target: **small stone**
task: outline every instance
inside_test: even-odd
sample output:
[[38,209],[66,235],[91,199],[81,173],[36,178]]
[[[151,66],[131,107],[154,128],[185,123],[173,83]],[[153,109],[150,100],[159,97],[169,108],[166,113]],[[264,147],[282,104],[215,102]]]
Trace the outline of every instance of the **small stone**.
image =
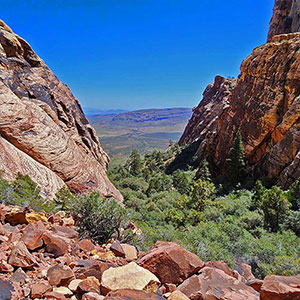
[[93,292],[89,292],[89,293],[84,294],[82,298],[82,300],[103,300],[105,297]]
[[125,257],[125,253],[119,241],[117,240],[115,241],[114,241],[110,247],[110,250],[117,256],[121,257]]
[[0,264],[0,273],[10,273],[14,271],[14,268],[9,264],[8,264],[4,261],[3,260]]
[[44,213],[38,212],[40,213],[34,212],[30,213],[26,213],[25,217],[27,222],[27,223],[31,223],[36,224],[40,221],[42,221],[47,229],[49,226],[48,220]]
[[44,295],[44,296],[46,299],[57,300],[66,300],[66,298],[63,294],[55,292],[49,292]]
[[12,275],[10,278],[11,281],[16,282],[25,282],[28,277],[24,271],[20,268],[18,268]]
[[74,292],[76,291],[80,282],[82,282],[82,279],[75,279],[71,281],[68,286],[69,289]]
[[121,244],[123,250],[125,254],[125,258],[130,261],[135,260],[137,259],[138,255],[137,256],[137,251],[135,247],[131,245],[125,244]]
[[73,293],[69,288],[65,287],[61,287],[63,286],[55,288],[54,287],[53,291],[59,293],[63,294],[63,295],[68,297],[73,295]]
[[80,282],[77,290],[82,294],[90,292],[94,292],[100,294],[100,283],[98,279],[94,277],[88,277]]
[[24,209],[14,208],[5,216],[5,221],[14,226],[21,224],[26,224],[28,223],[26,219]]
[[166,298],[169,300],[189,300],[189,299],[185,294],[184,295],[181,291],[177,290],[173,292]]

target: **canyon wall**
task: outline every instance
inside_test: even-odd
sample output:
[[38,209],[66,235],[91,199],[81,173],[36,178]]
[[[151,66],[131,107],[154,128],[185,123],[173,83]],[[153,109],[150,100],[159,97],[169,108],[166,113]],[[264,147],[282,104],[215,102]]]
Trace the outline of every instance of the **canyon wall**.
[[[1,144],[11,153],[16,152],[18,157],[29,166],[31,178],[41,187],[42,192],[53,194],[64,184],[68,186],[71,191],[78,193],[87,193],[91,191],[98,191],[105,197],[115,197],[121,200],[122,196],[107,178],[106,173],[109,159],[107,155],[102,149],[95,131],[86,118],[78,101],[72,94],[68,87],[59,80],[46,65],[34,52],[28,43],[14,33],[4,22],[0,21],[0,132]],[[13,162],[14,167],[9,167],[7,155],[0,155],[0,164],[4,178],[11,179],[15,177],[18,172],[24,174],[28,168],[24,168],[21,163]]]
[[[278,24],[278,31],[274,30],[279,8],[283,8],[284,2],[290,13],[283,14],[290,20],[291,10],[295,16],[299,10],[298,1],[276,1],[269,36],[269,42],[255,49],[243,62],[241,66],[241,72],[234,86],[232,80],[217,77],[213,86],[217,87],[211,96],[205,90],[203,99],[197,107],[180,140],[180,144],[189,143],[202,139],[197,153],[198,157],[208,157],[213,163],[216,173],[224,173],[226,169],[226,159],[233,141],[238,131],[242,134],[246,157],[247,171],[256,178],[263,178],[271,184],[275,183],[285,188],[300,177],[300,61],[300,33],[276,34],[281,32],[284,17]],[[224,91],[225,82],[231,82],[231,86]],[[296,25],[290,28],[296,29]],[[211,84],[207,89],[211,90]],[[211,118],[214,122],[208,122]]]

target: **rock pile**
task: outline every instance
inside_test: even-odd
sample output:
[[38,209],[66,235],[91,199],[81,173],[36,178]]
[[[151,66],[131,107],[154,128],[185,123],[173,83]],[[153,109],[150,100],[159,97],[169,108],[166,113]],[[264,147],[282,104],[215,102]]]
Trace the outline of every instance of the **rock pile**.
[[134,246],[126,244],[122,244],[118,241],[105,245],[99,245],[88,239],[79,240],[77,231],[72,217],[67,217],[63,211],[55,214],[47,214],[17,207],[0,205],[0,300],[14,299],[97,300],[103,299],[110,300],[138,300],[142,299],[157,300],[183,300],[187,299],[198,300],[243,300],[300,299],[300,277],[267,276],[264,281],[255,279],[251,272],[250,266],[243,264],[238,264],[236,270],[231,270],[226,263],[219,261],[204,263],[200,258],[173,242],[157,242],[149,252],[138,252]]

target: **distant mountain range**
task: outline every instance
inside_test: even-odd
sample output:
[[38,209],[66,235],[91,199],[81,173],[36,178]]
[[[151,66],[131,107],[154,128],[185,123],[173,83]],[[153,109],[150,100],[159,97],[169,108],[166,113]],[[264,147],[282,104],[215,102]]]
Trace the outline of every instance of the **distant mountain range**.
[[128,112],[124,112],[117,114],[102,114],[91,116],[87,116],[90,122],[96,130],[103,148],[112,156],[127,155],[134,149],[138,149],[142,153],[152,152],[155,149],[166,149],[169,143],[169,140],[177,141],[182,133],[186,124],[192,113],[192,108],[167,108],[165,109],[147,109]]
[[92,116],[101,115],[118,114],[126,112],[128,112],[128,110],[120,109],[103,110],[95,108],[87,107],[83,107],[83,110],[85,114],[87,117]]

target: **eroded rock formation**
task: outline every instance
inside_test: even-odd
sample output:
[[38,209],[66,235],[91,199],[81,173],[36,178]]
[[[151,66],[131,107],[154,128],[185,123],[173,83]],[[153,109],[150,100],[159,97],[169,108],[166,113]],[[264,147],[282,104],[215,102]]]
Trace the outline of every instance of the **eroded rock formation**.
[[[41,187],[44,194],[53,194],[65,183],[73,192],[84,193],[96,190],[106,197],[113,196],[122,200],[120,193],[111,183],[106,176],[106,172],[109,159],[106,153],[102,150],[95,131],[91,126],[85,116],[78,101],[72,94],[68,87],[60,81],[34,52],[28,43],[12,32],[10,28],[1,21],[0,26],[0,124],[1,146],[5,144],[9,153],[0,156],[0,165],[5,177],[9,179],[14,178],[18,172],[30,175],[35,182]],[[9,154],[13,156],[16,152],[16,160],[8,164],[7,159]]]
[[[300,68],[300,33],[292,33],[288,34],[274,35],[268,43],[255,49],[244,61],[241,66],[241,74],[236,82],[217,76],[214,85],[209,85],[199,106],[194,110],[194,114],[180,140],[181,144],[193,142],[200,139],[200,145],[197,152],[198,157],[209,157],[218,173],[224,172],[226,168],[226,159],[233,141],[238,131],[242,134],[243,142],[245,149],[247,168],[249,174],[267,179],[271,183],[276,183],[286,188],[300,176]],[[298,1],[294,1],[293,8],[297,5]],[[275,5],[274,16],[277,11]]]
[[299,19],[300,11],[300,0],[275,0],[274,10],[273,12],[273,16],[270,23],[270,27],[268,37],[268,41],[271,41],[272,37],[276,35],[283,34],[292,33],[300,31],[300,17]]

